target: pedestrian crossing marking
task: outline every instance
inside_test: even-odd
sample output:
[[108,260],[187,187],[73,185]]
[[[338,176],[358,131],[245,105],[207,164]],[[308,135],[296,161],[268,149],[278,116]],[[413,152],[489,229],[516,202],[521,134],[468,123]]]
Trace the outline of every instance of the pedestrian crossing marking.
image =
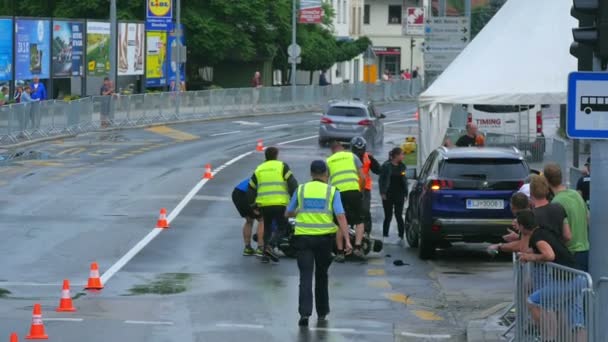
[[155,126],[157,127],[152,127],[145,129],[147,131],[168,137],[175,140],[182,141],[187,141],[196,140],[200,138],[200,137],[192,134],[174,129],[167,126]]
[[440,321],[444,320],[443,318],[434,313],[430,311],[424,310],[414,310],[413,313],[419,318],[426,321]]
[[387,280],[377,280],[373,281],[370,281],[368,282],[368,286],[375,288],[382,289],[391,289],[391,285],[390,284]]
[[399,303],[406,305],[411,305],[415,303],[410,299],[410,297],[404,294],[400,293],[388,293],[384,295],[386,296],[385,297],[394,302]]
[[367,272],[368,276],[384,276],[385,274],[385,270],[383,269],[368,269]]
[[85,151],[86,151],[86,148],[80,147],[75,147],[73,148],[68,148],[56,154],[59,155],[63,155],[65,154],[76,155]]

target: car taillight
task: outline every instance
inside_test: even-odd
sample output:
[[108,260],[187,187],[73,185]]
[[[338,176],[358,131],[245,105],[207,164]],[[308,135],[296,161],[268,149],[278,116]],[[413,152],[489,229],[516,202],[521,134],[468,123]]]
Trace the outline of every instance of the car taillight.
[[543,124],[542,111],[538,111],[536,114],[536,133],[538,134],[542,134],[543,132]]
[[470,123],[468,124],[472,123],[472,115],[473,114],[469,113],[467,115],[467,123]]
[[441,230],[441,226],[437,225],[432,225],[431,227],[431,231],[434,232],[440,232]]
[[332,124],[333,122],[332,120],[326,117],[322,117],[321,119],[321,123],[324,124]]
[[358,125],[363,126],[368,126],[372,125],[372,121],[368,119],[365,119],[360,121],[359,120]]
[[450,189],[453,189],[453,181],[447,180],[433,180],[431,183],[431,190],[434,191]]

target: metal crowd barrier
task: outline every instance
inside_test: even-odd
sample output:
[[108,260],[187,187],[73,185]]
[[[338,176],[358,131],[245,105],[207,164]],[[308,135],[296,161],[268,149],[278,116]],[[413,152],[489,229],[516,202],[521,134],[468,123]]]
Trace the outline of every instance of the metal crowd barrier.
[[515,299],[516,316],[514,341],[522,342],[543,341],[570,342],[588,342],[599,341],[595,336],[594,290],[591,276],[587,273],[552,263],[523,263],[517,260],[514,267],[516,280]]
[[238,88],[183,92],[174,92],[88,97],[72,101],[53,100],[0,106],[0,147],[30,140],[66,134],[76,134],[106,128],[134,127],[160,123],[280,113],[295,111],[319,109],[331,99],[341,99],[356,98],[382,102],[406,99],[416,97],[421,91],[420,79],[378,83],[373,85],[361,83],[320,86],[297,86],[296,98],[292,98],[292,87]]

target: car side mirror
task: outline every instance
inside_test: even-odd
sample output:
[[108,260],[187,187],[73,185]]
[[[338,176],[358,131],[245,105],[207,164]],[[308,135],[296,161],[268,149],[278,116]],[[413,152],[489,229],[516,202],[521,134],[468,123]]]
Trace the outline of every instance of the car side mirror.
[[406,170],[406,176],[409,180],[410,179],[414,180],[418,178],[417,172],[417,168],[409,168],[407,169]]
[[386,115],[384,114],[380,114],[379,118],[381,119],[385,119],[386,117]]

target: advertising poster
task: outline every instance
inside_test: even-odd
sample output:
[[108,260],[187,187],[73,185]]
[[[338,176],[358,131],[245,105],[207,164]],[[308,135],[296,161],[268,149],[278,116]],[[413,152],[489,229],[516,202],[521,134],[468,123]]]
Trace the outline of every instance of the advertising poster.
[[118,76],[129,75],[144,75],[144,24],[130,23],[119,23],[118,44]]
[[15,25],[15,33],[16,37],[15,41],[16,49],[15,61],[16,80],[31,80],[35,76],[41,79],[46,79],[50,78],[50,51],[50,20],[31,20],[17,19]]
[[146,85],[149,87],[158,87],[166,85],[167,49],[167,32],[157,31],[149,31],[147,34],[146,68]]
[[67,77],[77,77],[83,75],[83,51],[84,27],[83,23],[78,22],[58,21],[53,21],[53,28],[52,58],[53,64],[53,76],[58,78]]
[[87,48],[86,52],[87,68],[87,75],[92,76],[107,76],[110,71],[110,23],[104,22],[87,22]]
[[[173,61],[173,57],[172,55],[173,49],[177,44],[177,38],[173,32],[171,32],[168,37],[168,42],[167,40],[168,46],[167,52],[168,68],[168,82],[176,80],[177,63]],[[180,81],[185,81],[185,65],[186,64],[182,63],[180,69]],[[182,33],[181,42],[184,47],[185,45],[185,37]],[[184,28],[182,25],[182,31]]]
[[[10,34],[2,34],[0,37],[0,83],[12,80],[12,67],[13,45],[13,36]],[[0,32],[12,32],[12,27],[13,23],[12,19],[0,19]]]
[[304,24],[318,24],[322,23],[324,12],[322,6],[322,0],[300,0],[300,7],[298,19],[299,23]]
[[173,15],[172,10],[172,0],[147,0],[147,5],[146,26],[148,31],[169,31],[171,24]]
[[424,35],[424,8],[420,7],[409,7],[407,9],[406,20],[404,20],[405,24],[405,34],[410,35]]

